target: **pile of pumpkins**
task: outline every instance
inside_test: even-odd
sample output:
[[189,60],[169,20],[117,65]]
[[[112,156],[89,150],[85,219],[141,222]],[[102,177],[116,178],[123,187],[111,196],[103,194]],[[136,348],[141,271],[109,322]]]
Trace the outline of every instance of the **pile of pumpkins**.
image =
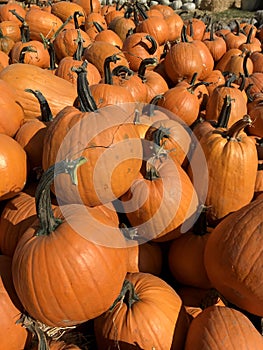
[[[263,315],[263,194],[263,30],[254,24],[237,22],[234,29],[220,29],[213,18],[192,16],[185,18],[167,5],[157,4],[150,6],[135,0],[123,3],[103,4],[96,0],[18,2],[11,0],[0,5],[0,300],[0,348],[6,350],[89,349],[202,350],[263,349],[261,322]],[[73,335],[79,329],[87,343],[74,341]],[[87,339],[90,328],[94,341],[89,343]]]

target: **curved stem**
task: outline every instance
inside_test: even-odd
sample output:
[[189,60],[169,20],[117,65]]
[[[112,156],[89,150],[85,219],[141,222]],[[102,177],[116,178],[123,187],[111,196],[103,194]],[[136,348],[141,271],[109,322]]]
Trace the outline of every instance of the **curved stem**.
[[241,35],[240,34],[240,25],[239,21],[235,19],[234,22],[235,22],[237,27],[237,30],[235,34],[237,36]]
[[65,173],[69,175],[73,184],[77,186],[77,171],[78,167],[86,162],[86,158],[80,157],[74,160],[68,161],[63,160],[51,166],[48,170],[44,172],[40,180],[36,190],[35,197],[37,215],[39,219],[39,228],[36,234],[37,236],[44,235],[48,235],[52,232],[61,224],[62,220],[54,217],[52,209],[50,194],[50,187],[53,182],[55,177],[60,174]]
[[153,141],[155,145],[161,146],[161,141],[165,138],[169,138],[170,132],[170,130],[169,129],[162,126],[161,126],[153,132]]
[[165,158],[167,156],[167,152],[162,148],[164,147],[158,147],[157,144],[155,148],[154,146],[154,150],[155,154],[146,161],[146,164],[145,179],[152,181],[156,180],[156,179],[160,178],[160,177],[159,173],[154,165],[156,159],[162,157],[164,154]]
[[246,44],[251,44],[252,43],[251,38],[252,40],[253,28],[254,27],[251,27],[247,36]]
[[191,93],[195,93],[193,92],[197,89],[196,88],[202,85],[203,85],[207,86],[211,84],[208,82],[201,81],[197,83],[193,85],[192,85],[185,90],[189,91]]
[[195,72],[192,77],[189,83],[190,86],[194,85],[196,81],[198,74],[199,73]]
[[21,41],[22,43],[29,42],[30,40],[30,33],[29,26],[24,22],[20,28],[21,36]]
[[229,77],[226,81],[225,83],[225,87],[232,87],[231,85],[236,79],[236,75],[233,73],[231,73]]
[[246,127],[252,124],[252,120],[250,119],[249,115],[245,115],[244,117],[236,122],[226,131],[222,133],[222,136],[230,140],[234,140],[232,139],[239,141],[239,139],[238,137],[241,131]]
[[68,23],[72,20],[73,16],[74,15],[70,15],[57,30],[52,36],[49,40],[51,41],[49,42],[53,42],[61,31],[63,30]]
[[50,42],[47,49],[48,49],[48,50],[50,57],[50,68],[49,66],[48,70],[52,70],[52,71],[56,69],[56,55],[54,47],[54,44]]
[[24,46],[20,52],[19,58],[18,62],[20,63],[24,63],[25,55],[28,52],[32,52],[36,53],[37,51],[32,48],[34,47],[30,46],[26,46],[25,48]]
[[119,302],[122,301],[127,305],[129,309],[131,308],[134,303],[140,301],[139,297],[138,296],[135,291],[133,284],[129,281],[125,279],[123,284],[122,289],[119,295],[113,303],[111,307],[110,306],[110,311],[112,311]]
[[211,23],[210,37],[210,41],[215,41],[214,32],[214,22]]
[[93,5],[93,0],[90,0],[90,13],[93,13],[94,10]]
[[253,96],[251,94],[251,89],[254,84],[252,83],[251,83],[246,87],[245,91],[248,99],[248,102],[253,102],[254,100]]
[[121,59],[115,54],[114,55],[107,57],[104,62],[104,76],[105,84],[113,85],[112,74],[110,68],[110,63],[116,63],[116,62]]
[[156,66],[158,62],[156,58],[146,58],[142,60],[138,69],[138,75],[143,82],[147,81],[145,76],[146,70],[148,66]]
[[248,59],[250,56],[251,52],[249,51],[247,52],[246,53],[246,54],[243,60],[243,68],[244,74],[246,78],[249,77],[249,71],[248,73],[247,63]]
[[238,89],[241,91],[243,91],[245,87],[245,81],[246,83],[245,75],[241,73],[240,74],[241,82]]
[[143,109],[143,114],[145,114],[149,116],[150,117],[154,116],[154,114],[157,104],[158,106],[158,101],[164,97],[163,94],[159,94],[152,98],[152,99]]
[[154,38],[150,35],[146,35],[145,38],[150,42],[152,46],[151,47],[147,47],[147,49],[146,49],[149,54],[152,55],[157,51],[157,43]]
[[134,75],[134,73],[131,69],[126,66],[122,65],[120,65],[116,67],[112,70],[112,75],[117,76],[123,76],[123,74],[126,78],[127,76],[130,77]]
[[87,71],[86,69],[88,62],[86,59],[81,66],[76,68],[77,67],[72,67],[71,70],[78,74],[77,81],[77,86],[78,98],[80,105],[80,110],[83,112],[93,112],[97,110],[98,109],[95,101],[91,94],[88,83],[87,76]]
[[31,93],[37,98],[40,105],[41,115],[41,120],[44,122],[49,122],[53,120],[53,116],[50,108],[48,103],[46,99],[43,95],[39,90],[25,89],[25,91]]
[[74,25],[75,29],[79,29],[80,27],[78,22],[78,18],[81,17],[85,16],[79,11],[75,11],[73,15]]

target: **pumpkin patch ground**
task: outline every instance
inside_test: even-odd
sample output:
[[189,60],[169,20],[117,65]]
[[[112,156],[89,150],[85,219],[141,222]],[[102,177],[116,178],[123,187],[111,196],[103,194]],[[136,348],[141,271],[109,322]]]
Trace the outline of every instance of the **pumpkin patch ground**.
[[263,350],[262,326],[263,310],[263,215],[262,154],[263,140],[263,30],[258,13],[233,10],[222,13],[175,11],[173,1],[118,1],[81,0],[23,1],[7,0],[0,3],[0,324],[0,350],[136,350]]

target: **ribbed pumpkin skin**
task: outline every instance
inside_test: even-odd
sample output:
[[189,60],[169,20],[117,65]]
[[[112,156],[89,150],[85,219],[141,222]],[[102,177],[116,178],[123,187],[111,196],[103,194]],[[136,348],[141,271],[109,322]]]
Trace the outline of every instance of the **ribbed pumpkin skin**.
[[15,323],[20,317],[21,309],[22,311],[21,305],[16,295],[12,281],[11,270],[11,258],[0,254],[0,307],[1,311],[0,326],[0,348],[4,350],[13,350],[24,349],[28,335],[27,330],[20,325]]
[[224,219],[213,231],[210,235],[205,249],[204,260],[208,276],[214,287],[228,300],[239,307],[248,311],[256,315],[263,316],[263,287],[261,282],[263,278],[262,259],[263,236],[262,233],[262,219],[263,199],[257,199]]
[[54,116],[64,107],[68,105],[72,105],[77,95],[77,90],[75,86],[67,81],[52,74],[48,71],[29,64],[17,63],[10,65],[0,72],[0,78],[9,83],[15,90],[17,102],[23,107],[25,115],[25,119],[30,119],[38,117],[40,113],[39,103],[35,97],[24,90],[28,88],[35,90],[40,90],[49,103],[52,113]]
[[142,145],[132,118],[122,109],[116,106],[111,106],[100,109],[97,113],[82,113],[74,107],[68,107],[63,110],[59,114],[51,124],[45,139],[43,153],[43,168],[46,169],[57,161],[70,157],[77,157],[81,155],[85,156],[89,160],[79,169],[78,176],[78,187],[71,184],[68,176],[63,174],[55,181],[56,193],[58,197],[68,203],[79,203],[81,199],[87,205],[92,206],[113,201],[127,191],[138,174],[142,163]]
[[9,200],[6,204],[1,215],[0,220],[0,252],[5,255],[13,256],[14,251],[18,241],[24,232],[36,219],[35,198],[21,191],[17,196]]
[[140,300],[134,303],[130,309],[125,303],[118,302],[112,312],[107,312],[95,320],[95,333],[98,347],[100,350],[111,349],[115,349],[117,339],[121,349],[125,350],[132,349],[143,349],[147,350],[158,349],[172,349],[173,335],[181,305],[181,300],[174,290],[165,282],[159,278],[150,274],[140,273],[135,273],[126,275],[126,279],[130,281],[134,285],[135,291]]
[[[127,249],[117,247],[125,247],[125,241],[115,222],[101,211],[98,207],[89,209],[79,205],[71,205],[60,207],[66,218],[49,236],[38,236],[34,235],[39,226],[38,221],[29,228],[20,239],[14,255],[12,265],[14,286],[23,305],[32,317],[50,326],[69,326],[79,324],[100,315],[108,309],[120,292],[127,270]],[[55,208],[54,216],[64,219],[59,209]]]
[[23,110],[20,105],[16,101],[16,96],[15,92],[12,88],[6,81],[0,80],[0,133],[2,133],[13,137],[18,130],[22,124],[24,118],[24,114]]
[[22,147],[12,138],[4,134],[0,134],[0,176],[1,180],[0,185],[0,200],[3,200],[11,198],[21,191],[22,191],[25,185],[27,177],[27,171],[26,154]]
[[228,140],[215,131],[207,134],[202,137],[200,142],[206,158],[209,177],[207,198],[206,199],[206,205],[212,207],[209,211],[209,216],[214,220],[220,219],[231,212],[239,209],[250,202],[253,198],[257,169],[257,154],[254,142],[243,132],[240,133],[240,140]]
[[263,342],[262,337],[249,320],[248,318],[238,311],[224,306],[212,306],[207,308],[191,321],[186,340],[185,350],[238,350],[258,350],[263,349]]

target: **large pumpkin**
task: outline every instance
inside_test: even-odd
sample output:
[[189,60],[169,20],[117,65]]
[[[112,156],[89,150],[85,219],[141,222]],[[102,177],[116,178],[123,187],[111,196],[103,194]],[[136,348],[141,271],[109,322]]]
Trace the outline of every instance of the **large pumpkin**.
[[77,167],[83,162],[83,157],[72,162],[63,161],[50,168],[42,177],[36,192],[37,215],[39,219],[28,228],[19,241],[14,254],[12,267],[14,285],[22,304],[31,317],[49,326],[64,327],[79,324],[98,316],[109,308],[119,293],[127,271],[127,252],[125,239],[119,229],[113,215],[105,215],[105,211],[100,209],[100,207],[88,208],[82,205],[67,205],[56,208],[52,211],[50,200],[50,185],[53,181],[54,177],[65,172],[71,175],[72,181],[77,185],[76,178]]
[[122,291],[121,297],[110,310],[95,320],[95,333],[98,346],[101,349],[113,348],[116,343],[124,350],[134,348],[149,350],[161,348],[166,349],[178,349],[173,344],[173,339],[176,325],[181,307],[181,300],[174,290],[165,282],[159,278],[150,274],[138,273],[133,273],[126,276],[127,283]]
[[254,201],[226,217],[223,221],[219,223],[210,235],[205,249],[204,260],[208,276],[214,286],[228,301],[249,312],[262,317],[263,313],[263,290],[261,282],[263,277],[262,262],[262,226],[262,217],[260,214],[263,207],[263,200],[258,198]]

